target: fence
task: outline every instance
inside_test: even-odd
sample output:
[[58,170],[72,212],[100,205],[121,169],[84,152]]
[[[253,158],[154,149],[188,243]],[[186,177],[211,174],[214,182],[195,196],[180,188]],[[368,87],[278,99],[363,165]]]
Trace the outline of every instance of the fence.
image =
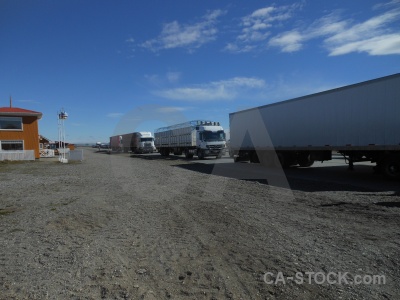
[[73,161],[82,161],[83,159],[83,150],[81,149],[79,150],[72,150],[67,153],[66,156],[67,159]]
[[12,161],[19,160],[35,160],[34,150],[8,150],[4,151],[0,151],[0,161],[8,160]]
[[41,159],[43,157],[55,157],[55,151],[52,149],[44,149],[40,150],[40,155]]

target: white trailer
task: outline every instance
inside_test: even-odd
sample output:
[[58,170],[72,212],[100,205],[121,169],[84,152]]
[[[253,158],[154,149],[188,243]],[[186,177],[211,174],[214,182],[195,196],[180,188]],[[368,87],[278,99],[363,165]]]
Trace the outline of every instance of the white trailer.
[[193,158],[194,155],[197,155],[199,159],[203,159],[208,156],[214,156],[218,158],[225,154],[226,144],[225,137],[225,133],[219,122],[200,120],[195,120],[171,126],[160,128],[155,131],[155,145],[161,155],[168,156],[171,152],[175,155],[180,155],[184,154],[186,158]]
[[130,151],[136,153],[153,153],[156,149],[154,143],[154,138],[151,132],[132,132],[134,133],[129,133],[110,137],[110,145],[111,151],[122,152],[126,153]]
[[400,73],[385,77],[277,103],[237,112],[230,114],[230,154],[236,161],[247,160],[254,162],[261,162],[266,165],[280,164],[284,167],[298,164],[304,167],[312,165],[315,160],[323,161],[332,159],[332,152],[336,151],[342,154],[347,160],[352,170],[354,162],[369,161],[377,163],[375,170],[383,172],[389,178],[400,178]]

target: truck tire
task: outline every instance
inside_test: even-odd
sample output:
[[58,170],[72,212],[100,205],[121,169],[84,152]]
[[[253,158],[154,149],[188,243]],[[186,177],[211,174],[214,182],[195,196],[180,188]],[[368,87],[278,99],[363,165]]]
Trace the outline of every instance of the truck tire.
[[241,157],[237,156],[235,156],[233,157],[234,163],[241,162],[242,161]]
[[205,159],[205,155],[204,150],[199,149],[197,152],[197,155],[200,160],[204,160]]
[[384,160],[382,164],[382,170],[385,177],[389,179],[400,179],[400,158],[396,155],[391,155],[384,159]]
[[194,158],[193,157],[193,154],[188,151],[190,150],[186,149],[185,150],[184,154],[185,152],[185,158],[190,159]]
[[313,165],[314,161],[315,160],[311,159],[311,155],[308,153],[302,153],[304,154],[299,154],[298,161],[298,165],[299,163],[300,167],[309,167]]
[[161,148],[163,149],[159,149],[161,150],[159,151],[162,156],[169,156],[169,149],[165,148]]

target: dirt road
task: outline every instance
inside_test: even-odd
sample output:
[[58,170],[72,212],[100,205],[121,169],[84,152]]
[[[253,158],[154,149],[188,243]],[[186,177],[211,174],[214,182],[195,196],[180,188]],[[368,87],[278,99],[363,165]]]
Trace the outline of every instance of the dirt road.
[[400,193],[397,189],[383,190],[372,185],[365,189],[343,182],[334,184],[330,181],[292,178],[278,180],[284,187],[264,183],[275,180],[268,174],[266,182],[217,176],[218,170],[204,171],[207,165],[195,165],[190,161],[182,159],[160,159],[156,156],[109,155],[85,148],[83,162],[65,164],[43,160],[25,163],[0,163],[0,299],[356,299],[400,299]]

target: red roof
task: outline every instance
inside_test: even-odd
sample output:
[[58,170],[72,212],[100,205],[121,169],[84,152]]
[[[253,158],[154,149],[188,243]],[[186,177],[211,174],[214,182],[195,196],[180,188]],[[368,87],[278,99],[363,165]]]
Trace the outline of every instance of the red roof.
[[43,113],[30,110],[14,107],[0,107],[0,115],[4,115],[21,116],[37,116],[39,120],[42,116],[42,114]]

